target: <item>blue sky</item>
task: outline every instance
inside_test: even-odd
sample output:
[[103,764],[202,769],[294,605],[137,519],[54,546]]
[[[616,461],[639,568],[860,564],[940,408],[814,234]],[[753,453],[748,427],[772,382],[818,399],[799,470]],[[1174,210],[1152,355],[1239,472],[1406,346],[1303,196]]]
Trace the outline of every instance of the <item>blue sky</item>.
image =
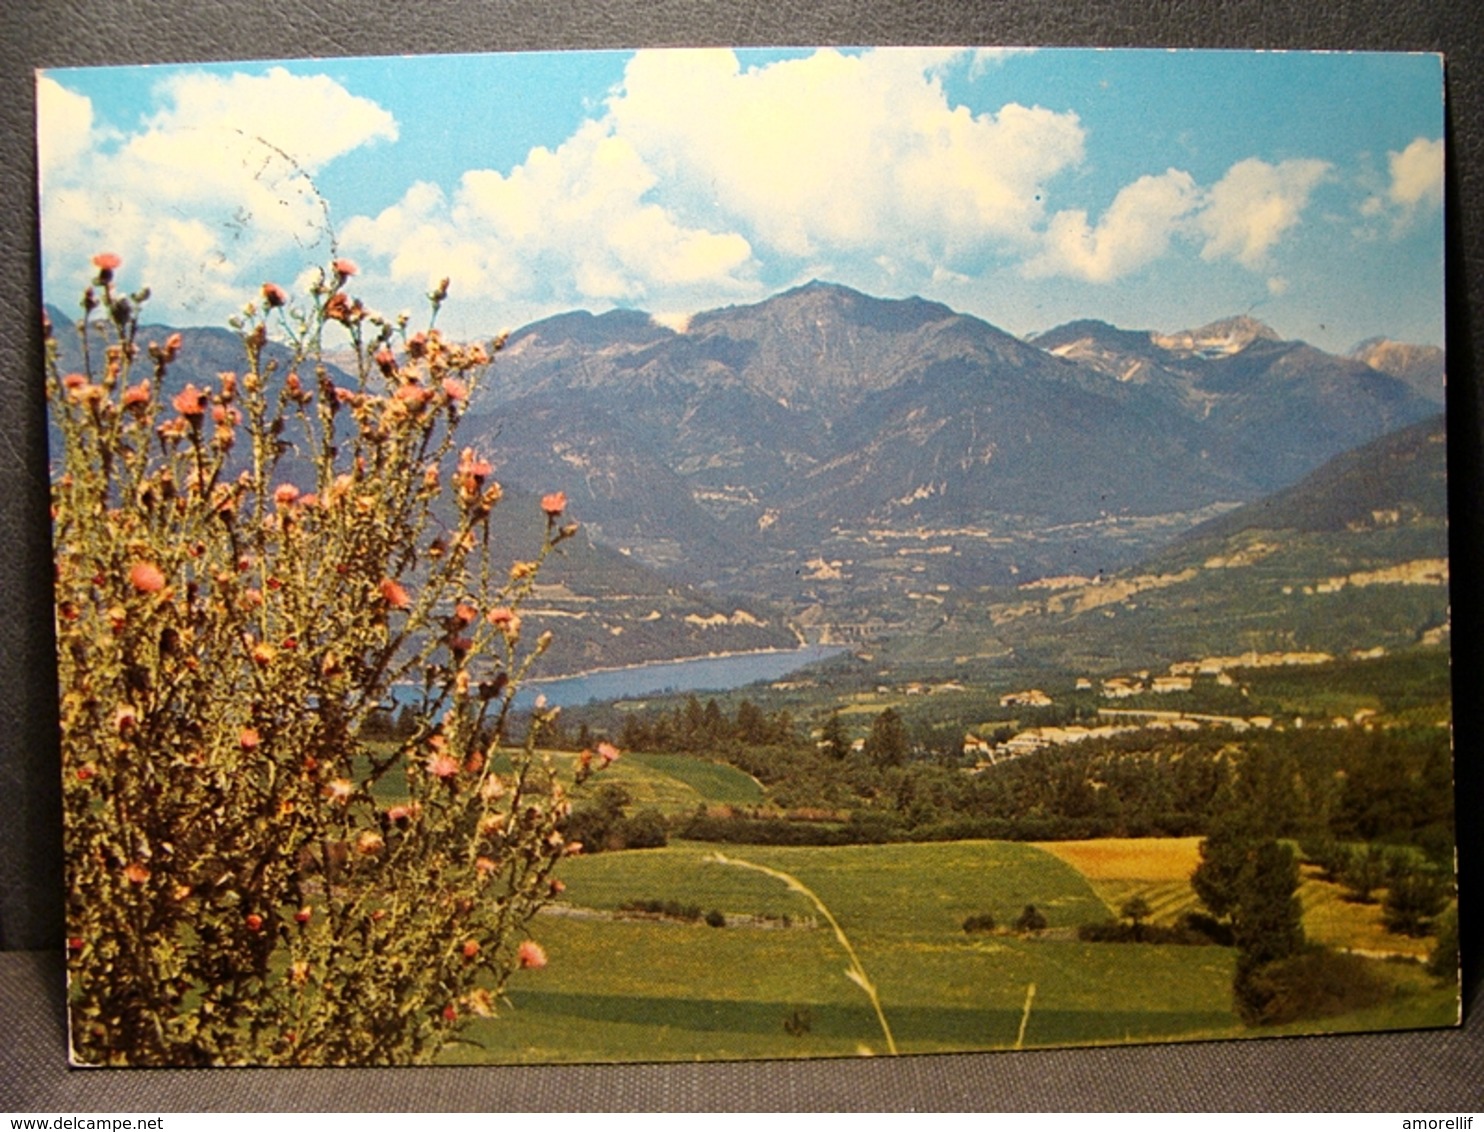
[[94,251],[121,254],[124,282],[152,286],[155,317],[183,323],[219,322],[269,278],[289,285],[334,252],[359,263],[358,293],[388,313],[414,306],[439,275],[454,279],[445,325],[462,334],[492,333],[562,309],[640,308],[677,327],[695,310],[754,300],[816,277],[886,296],[925,295],[1024,335],[1079,316],[1167,332],[1248,311],[1287,335],[1342,352],[1369,335],[1442,343],[1442,62],[1433,56],[1229,52],[896,50],[660,51],[354,59],[46,71],[37,78],[46,298],[66,305],[85,283]]

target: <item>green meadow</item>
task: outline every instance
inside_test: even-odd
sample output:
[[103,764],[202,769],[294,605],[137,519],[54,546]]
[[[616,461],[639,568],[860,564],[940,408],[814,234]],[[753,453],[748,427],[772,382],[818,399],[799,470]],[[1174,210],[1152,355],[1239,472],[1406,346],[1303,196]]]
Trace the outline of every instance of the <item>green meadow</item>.
[[[718,862],[709,846],[687,844],[666,849],[596,855],[567,862],[565,904],[534,925],[551,961],[545,969],[518,973],[502,1014],[475,1026],[453,1059],[535,1062],[854,1055],[886,1052],[883,1034],[866,997],[844,974],[849,958],[811,901],[772,877]],[[1222,948],[1124,947],[1078,943],[1071,928],[1112,914],[1075,870],[1032,846],[991,842],[812,848],[749,848],[735,856],[791,874],[815,892],[837,918],[878,990],[900,1053],[1014,1047],[1025,1019],[1024,1045],[1050,1045],[1140,1041],[1226,1033],[1237,1025],[1229,1003],[1233,953]],[[676,901],[722,912],[727,925],[618,917],[619,907],[636,900]],[[1050,925],[1042,936],[964,933],[965,917],[987,910],[1009,925],[1029,902],[1042,911]]]
[[[723,860],[741,860],[788,874],[812,891],[836,918],[877,990],[899,1053],[916,1053],[1223,1038],[1247,1035],[1450,1025],[1457,1016],[1453,990],[1428,977],[1417,962],[1375,962],[1393,988],[1391,1002],[1340,1017],[1255,1031],[1243,1026],[1231,1004],[1235,951],[1222,947],[1083,943],[1075,937],[1078,925],[1115,919],[1124,900],[1141,895],[1161,924],[1198,905],[1187,879],[1195,863],[1197,838],[1033,843],[975,841],[803,847],[671,843],[669,847],[577,856],[562,863],[563,897],[531,925],[550,962],[542,969],[516,971],[495,1017],[475,1021],[442,1059],[451,1062],[533,1063],[856,1056],[887,1053],[885,1036],[866,994],[846,976],[849,957],[816,903],[777,878]],[[635,807],[654,807],[672,818],[704,805],[753,805],[764,801],[759,782],[732,766],[686,755],[632,753],[605,770],[602,781],[621,785]],[[1378,910],[1343,903],[1334,887],[1310,880],[1302,891],[1309,937],[1329,945],[1421,958],[1424,946],[1383,933]],[[1035,905],[1048,926],[1040,933],[1017,933],[1013,925],[1027,905]],[[997,930],[967,934],[963,921],[988,912]],[[667,906],[700,914],[692,919],[635,912],[634,908]],[[553,763],[565,771],[573,755],[552,752]]]

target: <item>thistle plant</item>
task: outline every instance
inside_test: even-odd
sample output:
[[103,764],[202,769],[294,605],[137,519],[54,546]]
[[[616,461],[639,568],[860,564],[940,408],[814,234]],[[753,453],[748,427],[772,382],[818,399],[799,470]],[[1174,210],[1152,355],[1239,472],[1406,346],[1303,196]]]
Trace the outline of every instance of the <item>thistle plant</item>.
[[[271,282],[233,320],[244,364],[202,388],[175,378],[183,338],[140,342],[140,310],[148,294],[120,288],[117,256],[99,255],[78,326],[82,369],[64,374],[50,329],[47,389],[59,443],[53,475],[57,631],[67,843],[69,1003],[73,1060],[88,1064],[182,1065],[411,1063],[430,1060],[475,1017],[494,1013],[512,971],[546,962],[527,925],[556,889],[571,787],[616,754],[585,755],[565,783],[537,746],[556,709],[537,708],[521,745],[503,742],[516,688],[550,638],[522,641],[520,611],[543,560],[577,528],[563,522],[564,496],[545,497],[545,539],[513,565],[491,539],[490,516],[502,496],[487,457],[456,444],[457,424],[498,346],[451,344],[433,325],[448,285],[434,289],[427,329],[375,315],[350,293],[355,265],[338,259],[297,300]],[[362,727],[396,692],[419,708],[415,732],[395,745],[362,742]],[[326,361],[327,346],[345,350],[347,376]]]

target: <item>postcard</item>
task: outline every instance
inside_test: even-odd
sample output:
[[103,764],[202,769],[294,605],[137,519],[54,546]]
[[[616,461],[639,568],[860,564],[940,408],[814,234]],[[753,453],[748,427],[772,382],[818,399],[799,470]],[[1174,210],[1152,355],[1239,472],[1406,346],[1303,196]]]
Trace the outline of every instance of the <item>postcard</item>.
[[1431,55],[1035,49],[785,48],[320,59],[41,71],[36,78],[67,879],[68,1010],[73,1064],[151,1066],[527,1063],[876,1056],[1451,1026],[1459,1020],[1444,419],[1443,60]]

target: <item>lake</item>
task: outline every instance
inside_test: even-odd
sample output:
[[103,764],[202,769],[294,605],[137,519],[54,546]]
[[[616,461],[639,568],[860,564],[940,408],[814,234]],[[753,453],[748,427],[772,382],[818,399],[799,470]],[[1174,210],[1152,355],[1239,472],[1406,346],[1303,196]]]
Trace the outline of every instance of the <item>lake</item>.
[[[544,694],[550,704],[561,706],[577,706],[593,701],[621,700],[666,693],[717,692],[740,688],[756,682],[777,680],[810,664],[845,652],[844,647],[829,645],[812,645],[790,650],[775,650],[642,664],[569,676],[528,680],[516,697],[517,707],[529,708],[537,694]],[[415,689],[398,687],[392,697],[400,703],[415,700]]]
[[796,649],[746,653],[675,661],[650,663],[572,676],[528,681],[516,703],[527,707],[535,694],[545,694],[549,703],[561,706],[575,706],[594,701],[620,700],[671,692],[676,693],[732,690],[760,681],[775,681],[809,664],[845,652],[840,646],[812,645]]

